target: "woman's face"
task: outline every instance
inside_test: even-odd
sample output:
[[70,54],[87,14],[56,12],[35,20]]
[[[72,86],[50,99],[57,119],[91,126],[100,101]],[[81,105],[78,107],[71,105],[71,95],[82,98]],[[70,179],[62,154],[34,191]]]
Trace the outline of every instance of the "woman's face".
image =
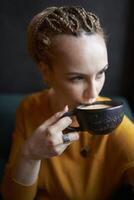
[[82,103],[86,104],[94,102],[96,98],[99,94],[103,86],[105,79],[105,72],[108,66],[107,49],[103,37],[98,34],[88,35],[83,35],[79,37],[69,36],[67,35],[57,36],[54,41],[57,48],[56,48],[55,52],[55,56],[53,60],[52,65],[53,70],[48,69],[47,78],[52,86],[57,104],[62,106],[68,105],[70,109],[71,109]]

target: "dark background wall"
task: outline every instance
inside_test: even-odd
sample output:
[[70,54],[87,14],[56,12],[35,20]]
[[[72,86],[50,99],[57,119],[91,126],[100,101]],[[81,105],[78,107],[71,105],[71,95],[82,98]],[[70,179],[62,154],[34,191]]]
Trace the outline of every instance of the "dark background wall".
[[107,45],[108,49],[109,61],[109,69],[107,75],[106,82],[102,94],[109,95],[125,95],[133,108],[134,102],[134,81],[133,76],[134,72],[132,59],[133,55],[132,50],[133,50],[134,42],[133,37],[134,33],[132,29],[134,16],[133,15],[133,0],[63,0],[59,1],[53,0],[54,1],[46,0],[25,0],[21,1],[15,0],[1,0],[0,13],[0,22],[1,26],[0,35],[1,43],[0,54],[1,59],[0,62],[0,93],[27,93],[37,91],[45,87],[40,74],[36,66],[32,61],[28,54],[26,47],[26,33],[27,27],[32,17],[37,13],[43,9],[49,6],[60,5],[80,5],[91,11],[95,12],[100,18],[106,33],[108,37]]

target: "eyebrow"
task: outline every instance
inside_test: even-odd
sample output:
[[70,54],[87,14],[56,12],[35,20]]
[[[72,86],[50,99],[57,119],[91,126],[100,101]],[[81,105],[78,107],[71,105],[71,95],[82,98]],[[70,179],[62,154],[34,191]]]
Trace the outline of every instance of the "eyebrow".
[[99,73],[105,72],[108,68],[108,64],[106,65],[105,65],[103,69],[98,72]]
[[[69,72],[65,74],[69,75],[86,75],[84,73],[74,72]],[[108,64],[107,64],[102,68],[104,69],[102,69],[97,73],[101,73],[106,71],[108,67]]]

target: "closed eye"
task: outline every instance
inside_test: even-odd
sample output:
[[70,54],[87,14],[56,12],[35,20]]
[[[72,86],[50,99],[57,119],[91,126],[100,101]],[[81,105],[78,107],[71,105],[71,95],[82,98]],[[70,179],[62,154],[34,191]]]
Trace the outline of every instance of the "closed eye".
[[70,77],[69,80],[73,82],[77,82],[83,80],[85,78],[81,75],[75,75],[77,76]]
[[108,65],[107,65],[100,71],[99,71],[96,77],[97,78],[101,78],[103,74],[107,71],[108,67]]

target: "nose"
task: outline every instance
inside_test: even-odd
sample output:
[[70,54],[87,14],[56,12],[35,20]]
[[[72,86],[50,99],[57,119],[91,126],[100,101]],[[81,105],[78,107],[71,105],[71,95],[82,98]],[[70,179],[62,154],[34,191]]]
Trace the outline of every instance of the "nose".
[[98,93],[97,94],[97,89],[95,81],[91,81],[90,83],[87,83],[84,89],[83,96],[84,100],[90,102],[88,103],[93,103],[94,102],[96,97],[97,97]]

